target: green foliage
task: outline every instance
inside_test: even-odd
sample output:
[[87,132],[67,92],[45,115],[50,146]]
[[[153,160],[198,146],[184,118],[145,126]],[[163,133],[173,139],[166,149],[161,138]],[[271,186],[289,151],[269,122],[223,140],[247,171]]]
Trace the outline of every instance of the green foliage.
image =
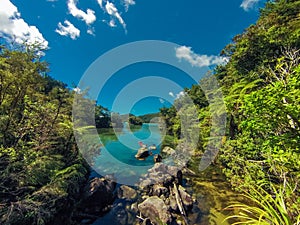
[[233,223],[233,225],[243,224],[262,225],[283,225],[300,225],[300,213],[298,210],[298,216],[294,217],[290,214],[284,198],[285,196],[284,192],[286,191],[284,187],[280,187],[278,191],[275,187],[272,187],[272,194],[270,194],[260,187],[256,185],[251,188],[251,192],[243,195],[244,197],[250,201],[251,205],[242,203],[236,203],[227,207],[226,210],[233,210],[235,215],[228,216],[225,220],[229,220],[233,218],[241,220],[238,222]]
[[[229,116],[228,133],[229,137],[222,148],[219,159],[223,166],[225,174],[236,189],[245,191],[252,195],[257,195],[252,187],[258,184],[263,184],[259,192],[266,195],[272,193],[272,186],[283,186],[286,182],[296,187],[300,177],[300,153],[300,123],[300,108],[299,45],[299,7],[300,1],[286,1],[280,0],[267,3],[266,8],[262,10],[260,18],[257,23],[246,30],[243,34],[236,37],[233,44],[226,47],[224,53],[231,57],[227,65],[217,69],[217,76],[222,84]],[[300,194],[297,189],[291,194],[286,191],[281,193],[284,203],[288,209],[290,218],[296,218],[299,213],[296,209],[300,207],[299,198]],[[261,206],[256,212],[266,209]],[[280,213],[280,208],[275,208],[276,213]],[[245,210],[255,209],[245,206]]]
[[129,123],[132,125],[142,125],[143,124],[143,120],[139,117],[137,117],[131,114],[130,116],[129,114]]
[[166,135],[163,140],[161,145],[161,149],[163,149],[165,147],[170,147],[174,149],[176,147],[177,143],[177,142],[174,138],[173,136],[167,135]]
[[186,88],[185,91],[193,101],[193,103],[199,107],[199,108],[203,108],[208,106],[208,102],[205,95],[203,90],[202,89],[199,85],[191,85],[193,86],[189,89]]
[[[178,120],[178,116],[176,119],[177,111],[176,113],[176,108],[173,106],[169,108],[164,107],[160,109],[160,114],[165,123],[166,129],[167,129],[166,132],[168,135],[171,135],[179,139],[180,133],[177,132],[180,130],[180,125]],[[175,126],[174,128],[172,127]]]
[[289,48],[292,49],[299,49],[300,45],[299,37],[300,33],[299,24],[300,2],[297,0],[293,1],[281,0],[277,0],[268,2],[265,8],[261,10],[261,15],[256,24],[251,26],[242,34],[237,36],[233,39],[233,43],[229,44],[221,53],[230,57],[230,61],[227,65],[218,67],[217,77],[221,78],[221,82],[225,88],[224,91],[226,93],[234,83],[238,82],[242,79],[246,79],[250,82],[259,78],[264,78],[264,74],[265,68],[270,67],[274,69],[277,59],[283,56],[283,49]]
[[[283,178],[287,177],[288,181],[293,183],[298,181],[300,177],[300,166],[299,162],[300,158],[299,150],[300,142],[300,129],[299,122],[300,102],[299,65],[290,71],[283,79],[275,81],[258,90],[245,95],[240,100],[240,106],[237,115],[239,115],[238,127],[239,132],[233,140],[229,140],[225,145],[219,158],[226,167],[224,171],[228,177],[231,177],[231,182],[237,187],[250,188],[254,183],[261,182],[270,181],[274,183],[283,183]],[[279,65],[277,71],[273,71],[270,75],[279,74],[283,75],[281,71],[282,65]],[[292,198],[287,200],[296,203]],[[300,193],[296,191],[295,193],[298,197]]]
[[110,113],[108,109],[99,105],[96,105],[95,110],[95,120],[96,128],[107,128],[111,127],[111,120]]
[[71,116],[73,97],[73,93],[67,89],[64,84],[47,76],[47,64],[32,52],[26,51],[9,50],[2,47],[0,54],[0,160],[0,224],[48,224],[56,218],[62,210],[69,210],[73,197],[79,193],[79,189],[86,178],[87,172],[85,164],[78,152],[73,133]]
[[[297,187],[300,180],[300,68],[300,0],[276,0],[267,2],[257,22],[249,27],[241,34],[236,36],[230,44],[225,47],[221,54],[229,58],[229,63],[216,68],[213,75],[218,79],[224,96],[227,114],[227,125],[226,136],[222,140],[223,146],[220,150],[218,160],[226,176],[236,190],[244,191],[256,202],[256,206],[240,205],[242,212],[241,216],[250,219],[239,224],[259,224],[258,219],[266,219],[260,224],[299,224],[300,193]],[[208,105],[201,88],[206,88],[201,80],[199,85],[195,85],[190,89],[184,90],[197,106],[200,131],[198,147],[200,157],[210,137],[212,118],[220,113],[223,109],[221,104],[214,102]],[[172,108],[161,108],[161,114],[167,127],[167,134],[174,136],[177,141],[181,136],[182,125],[179,114],[181,102],[177,100]],[[216,94],[208,89],[205,93],[206,97]],[[261,186],[257,191],[252,187]],[[288,185],[293,188],[284,188]]]

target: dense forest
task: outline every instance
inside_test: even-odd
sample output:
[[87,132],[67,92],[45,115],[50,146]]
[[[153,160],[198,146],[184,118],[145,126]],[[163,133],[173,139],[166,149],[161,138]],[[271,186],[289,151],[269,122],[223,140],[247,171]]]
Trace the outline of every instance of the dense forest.
[[[290,0],[269,1],[261,12],[260,17],[256,23],[248,28],[241,34],[236,36],[224,49],[221,54],[229,58],[229,62],[216,68],[213,74],[219,81],[225,102],[228,122],[226,136],[223,140],[223,145],[216,161],[218,165],[222,167],[224,172],[235,189],[243,192],[253,202],[253,206],[239,204],[228,207],[241,210],[233,217],[244,218],[243,224],[300,224],[300,194],[299,190],[300,168],[300,70],[299,62],[300,58],[300,1]],[[204,93],[199,85],[195,85],[185,91],[197,105],[201,131],[197,154],[201,156],[208,141],[212,115]],[[175,137],[175,143],[181,142],[180,137],[181,124],[180,119],[176,112],[176,106],[161,109],[161,114],[166,122],[168,135]]]
[[66,85],[47,76],[48,65],[39,58],[34,52],[27,48],[14,50],[1,46],[0,59],[0,146],[0,224],[62,224],[63,219],[67,224],[73,207],[77,200],[80,188],[88,176],[88,168],[78,151],[73,134],[71,115],[72,110],[73,92],[66,88]]
[[[227,208],[235,210],[231,217],[239,217],[244,221],[239,224],[300,224],[300,83],[300,0],[276,0],[267,2],[257,22],[235,37],[220,53],[230,59],[226,65],[217,66],[212,75],[220,82],[220,90],[223,94],[227,113],[227,124],[226,137],[222,138],[222,147],[214,163],[221,168],[234,189],[244,194],[249,200],[249,205],[238,203]],[[72,126],[72,108],[74,92],[64,84],[48,76],[49,66],[31,48],[12,49],[2,45],[0,49],[0,201],[0,224],[14,225],[21,224],[69,224],[73,209],[79,198],[81,187],[88,181],[89,167],[77,149]],[[207,98],[199,84],[185,89],[185,93],[192,99],[197,108],[200,131],[195,160],[201,158],[209,139],[212,114]],[[181,123],[177,107],[183,99],[178,98],[171,108],[162,108],[159,115],[164,119],[167,128],[166,145],[176,146],[181,140]],[[95,121],[90,122],[98,128],[109,128],[114,124],[122,126],[122,117],[95,103]],[[129,122],[134,125],[139,125],[143,122],[148,122],[159,114],[139,116],[129,115]]]

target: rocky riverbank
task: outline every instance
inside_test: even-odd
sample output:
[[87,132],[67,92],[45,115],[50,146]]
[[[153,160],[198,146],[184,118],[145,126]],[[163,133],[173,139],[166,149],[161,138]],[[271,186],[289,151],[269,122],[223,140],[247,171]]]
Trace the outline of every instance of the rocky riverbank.
[[142,197],[141,198],[140,202],[137,202],[137,211],[140,215],[137,217],[145,224],[148,218],[153,224],[182,224],[186,219],[187,214],[191,209],[193,205],[193,200],[191,196],[186,191],[183,186],[183,180],[182,171],[174,166],[169,166],[162,163],[156,163],[149,171],[149,173],[141,181],[138,186]]
[[187,216],[193,206],[194,201],[191,196],[184,187],[183,180],[183,172],[175,166],[167,165],[161,162],[156,162],[144,177],[140,179],[136,186],[132,187],[124,185],[119,185],[114,182],[112,178],[94,178],[85,186],[82,200],[74,217],[79,224],[99,224],[95,220],[106,213],[106,215],[98,220],[104,223],[106,219],[108,223],[112,225],[116,224],[170,224],[174,225],[179,224],[187,224]]

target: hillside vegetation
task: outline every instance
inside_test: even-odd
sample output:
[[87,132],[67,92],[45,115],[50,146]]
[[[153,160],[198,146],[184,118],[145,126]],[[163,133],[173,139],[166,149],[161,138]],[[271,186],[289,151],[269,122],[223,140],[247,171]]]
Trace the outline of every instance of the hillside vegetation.
[[[249,209],[245,209],[243,216],[253,222],[249,224],[260,224],[252,218],[256,215],[267,224],[300,224],[300,194],[299,190],[300,170],[300,68],[299,64],[300,56],[300,1],[282,0],[268,2],[265,8],[261,10],[261,14],[256,24],[252,25],[241,34],[236,36],[224,49],[221,54],[228,57],[229,61],[226,65],[217,67],[214,72],[214,76],[218,79],[225,101],[227,116],[227,122],[226,138],[222,139],[223,146],[219,153],[217,161],[235,189],[245,192],[256,202],[267,203],[267,209],[249,213]],[[200,131],[198,147],[198,155],[202,154],[209,139],[209,135],[212,115],[204,93],[199,85],[195,85],[190,89],[186,89],[186,93],[191,97],[198,109]],[[166,121],[168,134],[174,136],[180,143],[181,128],[180,117],[174,107],[161,109],[161,115]],[[276,201],[270,200],[276,195]],[[179,99],[175,105],[181,103]],[[268,218],[271,211],[273,215]],[[218,114],[218,109],[213,111]]]

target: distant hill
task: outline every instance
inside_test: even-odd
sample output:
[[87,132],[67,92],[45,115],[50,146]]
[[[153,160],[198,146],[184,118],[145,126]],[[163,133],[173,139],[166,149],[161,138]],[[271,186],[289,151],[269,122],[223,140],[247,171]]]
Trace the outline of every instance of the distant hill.
[[160,117],[160,113],[158,112],[156,113],[152,113],[138,116],[138,118],[140,118],[143,122],[144,123],[150,123],[151,120],[156,117]]
[[128,121],[128,117],[130,119],[130,123],[134,125],[137,125],[143,123],[150,123],[152,119],[156,117],[160,117],[160,113],[158,112],[156,113],[152,113],[138,116],[134,116],[136,115],[129,113],[131,114],[126,114],[120,115],[121,120],[124,122]]

